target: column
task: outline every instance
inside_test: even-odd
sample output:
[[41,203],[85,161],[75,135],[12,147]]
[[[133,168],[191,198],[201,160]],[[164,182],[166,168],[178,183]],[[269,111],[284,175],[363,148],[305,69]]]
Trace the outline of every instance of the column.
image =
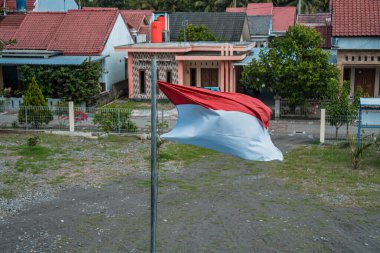
[[353,97],[354,96],[355,82],[355,69],[356,68],[352,67],[350,69],[350,97]]
[[230,92],[230,90],[229,85],[230,87],[229,80],[229,62],[227,61],[225,61],[225,82],[224,80],[225,84],[225,90],[226,92]]
[[133,55],[132,53],[128,53],[128,96],[129,98],[133,98]]
[[376,68],[375,81],[375,86],[374,97],[379,97],[380,95],[380,87],[379,89],[380,83],[380,67],[378,67]]
[[229,78],[230,82],[229,81],[230,85],[229,83],[230,91],[231,92],[236,92],[236,90],[234,86],[235,86],[234,83],[234,69],[232,63],[232,61],[229,62],[230,80]]
[[177,61],[178,71],[178,84],[183,85],[184,85],[184,65],[183,61]]
[[225,82],[224,78],[225,74],[225,70],[224,61],[220,61],[220,68],[219,66],[220,72],[220,89],[223,93],[225,90],[225,86],[224,88]]

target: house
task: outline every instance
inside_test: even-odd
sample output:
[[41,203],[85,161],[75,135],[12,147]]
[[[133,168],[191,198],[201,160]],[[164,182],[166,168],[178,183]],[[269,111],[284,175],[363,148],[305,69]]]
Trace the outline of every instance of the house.
[[[161,80],[176,84],[200,87],[217,87],[222,91],[236,92],[241,69],[233,64],[245,59],[250,50],[256,44],[244,41],[249,39],[249,32],[245,13],[187,13],[181,12],[168,14],[155,12],[152,19],[157,19],[151,23],[152,39],[156,43],[140,43],[115,47],[115,51],[128,53],[128,83],[129,97],[135,99],[149,99],[151,95],[151,60],[155,55],[157,59],[157,78]],[[204,25],[222,42],[178,42],[180,32],[187,24]],[[165,97],[160,91],[159,98]],[[153,33],[157,28],[161,28],[157,33]]]
[[294,25],[296,20],[296,7],[274,7],[272,3],[249,3],[247,7],[231,8],[227,8],[225,12],[232,13],[246,13],[248,21],[249,28],[251,41],[254,41],[258,47],[266,47],[271,37],[279,36],[283,36],[289,28],[287,27]]
[[[239,70],[233,64],[244,59],[255,43],[243,42],[228,43],[224,42],[168,42],[164,43],[146,43],[115,47],[117,52],[128,52],[129,94],[129,98],[140,99],[146,99],[150,98],[151,90],[151,60],[155,55],[157,58],[157,72],[158,80],[162,80],[168,82],[176,84],[200,87],[218,87],[222,91],[235,92],[238,85]],[[164,95],[160,93],[159,97],[164,99]]]
[[365,92],[371,97],[380,97],[379,89],[380,75],[380,1],[376,0],[363,0],[359,1],[353,0],[334,0],[332,3],[332,46],[337,49],[337,64],[341,72],[341,81],[346,80],[350,82],[351,86],[351,96],[357,87],[362,87]]
[[153,13],[152,11],[142,10],[120,10],[121,15],[128,28],[131,35],[136,37],[134,39],[136,43],[149,42],[150,40],[150,28],[149,30],[150,19]]
[[[19,12],[23,12],[38,11],[38,12],[67,11],[71,9],[78,9],[78,6],[75,0],[53,0],[55,1],[49,0],[0,0],[0,9],[4,8],[5,11],[9,13]],[[19,8],[17,8],[17,2],[19,2]]]
[[313,14],[302,14],[298,15],[297,19],[297,23],[302,25],[316,29],[319,32],[323,39],[323,41],[321,45],[321,48],[327,49],[331,49],[332,26],[331,19],[331,14],[329,13],[317,13]]
[[114,47],[118,45],[132,44],[133,40],[123,19],[118,9],[114,8],[85,8],[80,10],[70,10],[67,12],[33,12],[27,13],[16,31],[12,37],[18,43],[9,46],[1,52],[0,59],[0,79],[4,87],[10,87],[18,90],[20,86],[18,69],[20,65],[50,65],[54,66],[67,65],[79,65],[86,61],[97,61],[101,62],[102,68],[102,75],[99,81],[104,84],[104,90],[110,90],[114,84],[126,80],[126,52],[115,52]]
[[210,13],[202,12],[178,12],[169,14],[169,21],[170,41],[179,41],[180,31],[190,24],[196,26],[203,25],[207,27],[209,32],[211,32],[214,36],[222,41],[227,42],[236,42],[245,41],[249,40],[249,29],[245,13],[208,12]]

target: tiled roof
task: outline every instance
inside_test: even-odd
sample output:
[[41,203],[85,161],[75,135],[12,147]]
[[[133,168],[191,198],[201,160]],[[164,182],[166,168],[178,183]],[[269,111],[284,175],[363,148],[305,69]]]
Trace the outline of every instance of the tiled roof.
[[[6,10],[11,11],[16,11],[16,0],[5,0],[6,2]],[[26,7],[27,11],[31,11],[35,8],[34,7],[35,0],[26,0]],[[3,8],[4,2],[4,0],[0,0],[0,8]]]
[[52,38],[65,15],[65,13],[43,12],[31,12],[26,15],[24,20],[15,34],[13,38],[18,42],[14,46],[9,46],[6,48],[17,49],[35,49],[46,50]]
[[333,29],[332,36],[380,36],[380,0],[334,0],[332,6],[332,11]]
[[298,18],[297,23],[302,24],[308,26],[319,26],[328,24],[331,20],[330,13],[316,13],[314,14],[302,14],[298,15]]
[[247,16],[252,16],[256,15],[257,16],[262,15],[266,16],[267,15],[272,15],[273,5],[272,3],[249,3],[247,6],[247,10],[246,12]]
[[122,10],[120,11],[124,13],[125,14],[144,14],[148,19],[149,21],[150,19],[153,14],[153,10]]
[[114,8],[87,8],[80,10],[69,10],[62,21],[55,35],[48,46],[48,50],[63,50],[65,55],[100,55],[103,50],[109,36],[112,30],[119,13],[118,9]]
[[248,18],[248,22],[251,36],[262,35],[269,35],[269,34],[271,23],[272,16],[249,16]]
[[273,10],[272,31],[287,31],[289,26],[291,26],[295,24],[296,12],[296,7],[274,7]]
[[128,26],[130,28],[134,28],[138,31],[140,30],[140,26],[144,24],[144,20],[148,19],[144,13],[131,13],[125,10],[121,10],[120,13],[124,21]]
[[332,27],[331,25],[329,26],[324,25],[322,26],[316,26],[314,27],[321,35],[323,39],[323,43],[320,46],[320,47],[325,48],[331,48],[331,41],[332,31]]
[[0,39],[7,41],[11,39],[14,35],[19,27],[26,16],[25,14],[9,14],[6,16],[0,16]]
[[243,28],[246,16],[245,13],[212,12],[177,12],[169,15],[170,33],[171,41],[178,41],[180,30],[184,28],[185,21],[187,24],[200,25],[205,25],[211,33],[218,38],[221,38],[222,41],[227,41],[234,42],[240,41],[241,36],[243,32]]
[[226,12],[242,12],[246,13],[247,9],[246,7],[236,7],[238,8],[232,7],[228,7],[230,8],[226,8]]

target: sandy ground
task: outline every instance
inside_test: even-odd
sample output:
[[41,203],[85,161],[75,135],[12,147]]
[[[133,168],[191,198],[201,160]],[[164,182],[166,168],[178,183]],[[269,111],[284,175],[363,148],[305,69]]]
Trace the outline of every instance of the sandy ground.
[[[265,163],[250,163],[243,160],[220,154],[212,158],[204,157],[188,166],[161,166],[158,209],[158,252],[380,252],[380,216],[378,210],[336,207],[322,203],[318,197],[308,194],[286,184],[285,180],[270,177],[265,171],[267,167]],[[149,173],[131,172],[110,182],[91,187],[71,186],[52,193],[52,197],[44,201],[34,201],[0,220],[0,252],[149,252],[150,198]],[[311,141],[306,138],[284,136],[274,138],[277,146],[285,152],[294,147]]]

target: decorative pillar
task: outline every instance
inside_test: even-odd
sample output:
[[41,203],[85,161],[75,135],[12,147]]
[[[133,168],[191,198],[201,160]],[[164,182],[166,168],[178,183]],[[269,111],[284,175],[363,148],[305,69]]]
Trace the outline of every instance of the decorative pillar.
[[236,90],[235,91],[234,78],[234,70],[232,62],[233,61],[229,61],[229,67],[230,65],[229,69],[230,73],[230,77],[229,81],[230,80],[229,84],[230,88],[230,92],[235,92]]
[[225,79],[224,81],[225,75],[225,70],[224,61],[220,61],[220,68],[219,66],[220,72],[220,89],[223,93],[225,90]]
[[184,85],[184,65],[183,61],[177,61],[178,71],[178,84],[180,85]]
[[133,55],[132,53],[128,53],[128,96],[129,98],[133,98]]
[[227,61],[226,60],[224,66],[225,64],[225,90],[226,92],[230,92],[229,83],[229,62]]

